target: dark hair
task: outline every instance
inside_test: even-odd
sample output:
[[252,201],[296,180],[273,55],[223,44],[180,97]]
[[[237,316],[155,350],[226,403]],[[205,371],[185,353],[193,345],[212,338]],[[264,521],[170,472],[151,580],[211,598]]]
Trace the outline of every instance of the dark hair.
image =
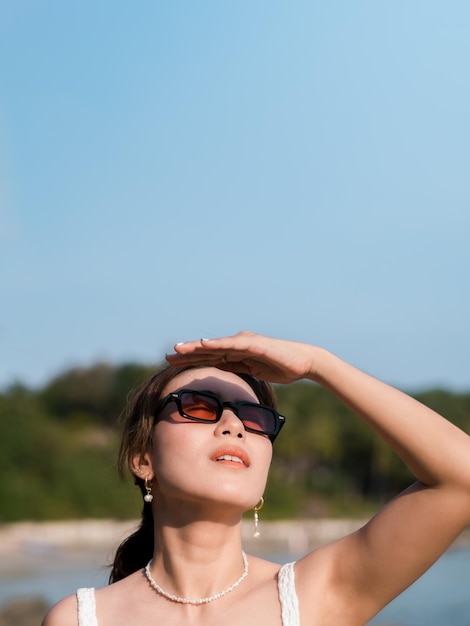
[[[162,398],[162,392],[170,381],[183,372],[192,369],[198,369],[206,366],[191,366],[183,368],[176,368],[172,366],[166,366],[151,377],[130,395],[125,409],[123,413],[123,430],[118,459],[118,468],[121,478],[125,476],[126,468],[130,469],[133,458],[137,455],[144,454],[150,450],[152,445],[152,437],[155,420]],[[139,528],[122,542],[116,552],[109,579],[110,583],[116,582],[144,567],[153,556],[154,544],[154,523],[151,503],[144,502],[141,522]],[[245,373],[235,373],[248,384],[255,393],[260,403],[272,406],[276,408],[277,402],[271,385]],[[143,495],[146,493],[143,479],[135,477],[131,470],[136,485],[138,485]]]

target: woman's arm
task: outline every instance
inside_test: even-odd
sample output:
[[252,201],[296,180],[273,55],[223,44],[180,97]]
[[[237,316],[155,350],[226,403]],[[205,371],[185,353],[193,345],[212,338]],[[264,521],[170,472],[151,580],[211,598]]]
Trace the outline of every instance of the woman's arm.
[[470,437],[436,413],[405,394],[352,367],[330,354],[324,353],[315,361],[320,364],[315,379],[331,391],[359,416],[392,448],[411,470],[418,481],[383,508],[367,525],[332,548],[335,560],[334,575],[337,587],[367,620],[427,570],[455,539],[470,521]]
[[[181,365],[201,363],[211,364],[224,370],[248,372],[261,379],[283,383],[305,378],[320,383],[350,408],[396,452],[415,475],[418,482],[389,503],[362,529],[338,542],[324,551],[331,566],[331,586],[337,590],[337,600],[344,603],[362,620],[368,619],[422,574],[447,548],[470,521],[470,437],[435,412],[403,393],[377,380],[318,347],[272,339],[244,332],[231,337],[175,345],[176,354],[167,356],[170,363]],[[317,556],[310,555],[298,563],[300,589],[316,584],[311,574]]]

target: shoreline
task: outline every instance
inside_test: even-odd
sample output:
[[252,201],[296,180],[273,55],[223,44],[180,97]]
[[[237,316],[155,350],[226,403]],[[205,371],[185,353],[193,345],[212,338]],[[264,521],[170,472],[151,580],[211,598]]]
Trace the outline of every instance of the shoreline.
[[[92,555],[94,560],[105,557],[108,562],[120,543],[138,527],[139,520],[86,519],[80,520],[41,522],[31,522],[27,521],[0,525],[0,577],[12,574],[12,570],[34,568],[46,562],[57,563],[64,559],[86,561]],[[243,520],[242,531],[242,541],[246,550],[255,555],[274,553],[299,555],[338,538],[359,528],[366,520],[342,519],[323,519],[319,520],[260,521],[261,537],[253,539],[253,520]]]
[[[21,576],[26,572],[40,571],[45,566],[59,568],[72,561],[78,565],[95,564],[100,568],[111,562],[113,554],[120,543],[137,528],[140,520],[106,520],[87,519],[83,520],[43,522],[20,522],[0,525],[0,578]],[[296,558],[320,546],[331,542],[360,528],[368,520],[360,519],[325,518],[313,520],[260,521],[261,537],[253,539],[253,521],[248,519],[243,521],[242,538],[245,550],[255,556],[262,556],[267,554],[280,555]],[[470,527],[466,528],[449,549],[466,547],[470,545]]]

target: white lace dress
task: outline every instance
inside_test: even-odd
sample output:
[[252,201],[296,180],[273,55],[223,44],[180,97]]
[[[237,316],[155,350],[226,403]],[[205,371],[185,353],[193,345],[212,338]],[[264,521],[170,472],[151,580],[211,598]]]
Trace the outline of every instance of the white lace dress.
[[295,562],[284,564],[281,568],[278,575],[278,583],[279,597],[281,606],[282,618],[282,626],[300,626],[299,608],[295,585],[295,575],[294,568]]
[[[294,563],[288,563],[281,567],[278,576],[278,587],[282,618],[282,626],[300,626],[298,601],[295,588],[295,584]],[[79,626],[98,626],[97,616],[96,618],[95,592],[94,588],[82,588],[77,591],[78,611],[78,620]]]
[[96,614],[95,595],[95,588],[80,588],[77,592],[78,614],[78,620],[79,626],[98,626]]

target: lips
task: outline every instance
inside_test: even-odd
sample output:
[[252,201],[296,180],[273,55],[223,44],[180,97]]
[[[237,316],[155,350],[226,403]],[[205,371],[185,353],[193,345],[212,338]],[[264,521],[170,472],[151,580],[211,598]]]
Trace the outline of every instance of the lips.
[[235,464],[240,464],[240,466],[249,467],[250,463],[249,457],[243,449],[237,446],[221,446],[211,454],[211,460],[215,462],[229,462]]

